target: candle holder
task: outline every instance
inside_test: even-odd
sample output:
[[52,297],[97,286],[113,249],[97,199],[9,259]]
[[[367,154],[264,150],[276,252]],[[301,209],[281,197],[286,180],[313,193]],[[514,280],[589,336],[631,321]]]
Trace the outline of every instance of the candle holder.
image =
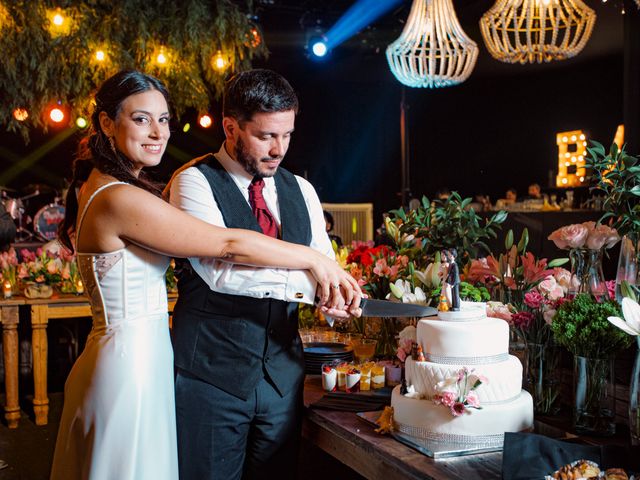
[[12,285],[10,281],[6,279],[3,283],[3,295],[4,299],[8,299],[12,297]]

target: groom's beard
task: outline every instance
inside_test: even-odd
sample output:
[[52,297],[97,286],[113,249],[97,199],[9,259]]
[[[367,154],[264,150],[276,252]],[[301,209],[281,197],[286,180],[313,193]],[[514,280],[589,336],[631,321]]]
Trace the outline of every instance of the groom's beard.
[[271,170],[266,167],[261,169],[261,161],[282,160],[283,156],[271,157],[266,157],[259,159],[251,155],[246,149],[242,139],[238,138],[235,148],[235,153],[236,159],[251,176],[260,178],[271,177],[275,175],[276,170]]

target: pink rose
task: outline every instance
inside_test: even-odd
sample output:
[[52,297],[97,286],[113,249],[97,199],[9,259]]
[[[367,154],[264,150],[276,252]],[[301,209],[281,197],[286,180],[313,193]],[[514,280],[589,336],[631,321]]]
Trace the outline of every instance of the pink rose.
[[466,397],[466,403],[471,406],[476,408],[480,406],[480,403],[479,398],[476,392],[474,391],[469,391]]
[[548,295],[548,299],[552,301],[555,301],[560,298],[564,297],[564,291],[562,287],[560,285],[556,284],[556,286],[550,291]]
[[48,273],[53,274],[55,274],[57,271],[57,267],[55,263],[56,262],[49,262],[47,266],[47,269]]
[[571,279],[571,273],[566,269],[559,267],[555,267],[553,275],[556,281],[562,288],[564,293],[567,292],[570,285]]
[[512,313],[507,306],[499,302],[487,302],[487,306],[486,315],[490,317],[502,319],[506,321],[511,325],[512,317]]
[[585,244],[589,232],[588,228],[581,224],[572,224],[556,230],[547,238],[553,241],[557,247],[561,249],[574,248],[582,248]]
[[548,275],[543,281],[538,284],[537,288],[540,293],[546,297],[549,297],[550,294],[558,285],[555,279],[552,275]]
[[442,404],[448,407],[451,407],[455,402],[456,398],[456,394],[450,391],[446,391],[441,394],[441,400]]
[[401,362],[405,362],[406,358],[407,358],[407,354],[404,349],[400,348],[398,348],[396,355]]
[[556,313],[555,309],[550,308],[543,311],[543,318],[545,322],[549,325],[551,325],[554,317]]
[[535,309],[539,308],[544,302],[544,297],[537,291],[533,290],[528,292],[524,296],[524,303],[529,307]]

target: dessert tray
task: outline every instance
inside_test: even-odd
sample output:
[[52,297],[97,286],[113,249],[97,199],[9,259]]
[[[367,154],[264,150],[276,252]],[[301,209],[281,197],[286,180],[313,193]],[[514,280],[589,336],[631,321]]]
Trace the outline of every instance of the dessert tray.
[[[447,458],[468,455],[494,452],[498,452],[504,450],[502,446],[476,444],[476,445],[429,440],[410,436],[401,432],[394,431],[390,433],[393,438],[425,455],[435,459]],[[578,438],[575,435],[536,421],[534,431],[560,440],[565,440]],[[358,412],[356,416],[377,428],[376,422],[380,416],[381,411],[369,411],[367,412]]]

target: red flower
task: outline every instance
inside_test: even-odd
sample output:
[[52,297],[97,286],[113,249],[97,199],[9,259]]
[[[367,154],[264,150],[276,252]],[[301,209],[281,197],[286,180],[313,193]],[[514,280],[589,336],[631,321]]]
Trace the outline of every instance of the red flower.
[[530,312],[519,312],[512,315],[512,324],[516,327],[525,330],[529,328],[535,319],[535,315]]
[[457,416],[455,417],[460,416],[466,412],[466,408],[463,402],[455,402],[450,408],[452,415]]

